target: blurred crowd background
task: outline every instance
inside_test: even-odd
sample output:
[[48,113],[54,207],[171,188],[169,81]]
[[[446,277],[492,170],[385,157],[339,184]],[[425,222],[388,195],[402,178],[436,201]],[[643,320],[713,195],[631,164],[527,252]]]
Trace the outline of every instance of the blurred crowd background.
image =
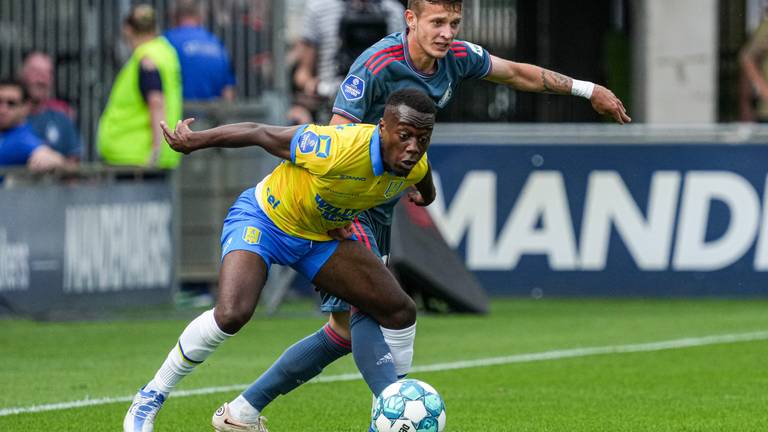
[[[653,13],[653,0],[536,1],[520,0],[465,0],[462,38],[480,44],[497,56],[530,62],[608,85],[626,102],[636,121],[648,120],[638,110],[638,92],[645,59],[638,55],[648,51],[641,45],[658,42],[658,37],[649,41],[643,36]],[[50,95],[69,104],[70,114],[83,137],[83,160],[99,160],[94,143],[100,118],[115,77],[131,53],[121,34],[122,21],[135,3],[150,3],[157,12],[158,31],[162,33],[176,26],[174,0],[135,1],[129,0],[0,0],[0,76],[8,77],[19,73],[26,55],[37,50],[50,56],[52,66]],[[299,48],[307,29],[305,23],[325,23],[323,15],[307,17],[307,0],[221,0],[200,2],[203,26],[222,41],[229,55],[236,83],[233,89],[236,103],[259,120],[288,123],[287,115],[297,90],[292,73],[302,52]],[[701,15],[675,29],[688,46],[713,42],[716,91],[715,114],[710,121],[725,122],[747,119],[743,108],[752,101],[746,94],[738,54],[762,19],[762,0],[701,1]],[[448,109],[441,111],[441,122],[578,122],[599,121],[588,107],[571,99],[514,93],[510,88],[486,83],[467,83]],[[681,57],[668,59],[681,75],[690,65],[711,60]],[[715,33],[706,40],[696,37],[699,32]],[[659,9],[676,7],[659,2]]]

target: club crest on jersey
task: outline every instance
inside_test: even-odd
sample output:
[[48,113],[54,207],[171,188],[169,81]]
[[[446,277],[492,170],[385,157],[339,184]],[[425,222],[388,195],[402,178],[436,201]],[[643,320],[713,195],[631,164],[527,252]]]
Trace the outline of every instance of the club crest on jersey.
[[243,240],[250,245],[254,245],[260,242],[261,231],[257,228],[252,226],[247,226],[244,232],[243,236]]
[[386,189],[384,193],[384,197],[388,199],[396,195],[402,188],[404,184],[404,180],[391,180]]
[[306,131],[298,138],[297,147],[301,153],[309,153],[314,152],[319,142],[319,138],[318,135],[311,131]]
[[464,41],[463,43],[465,43],[469,48],[469,49],[477,55],[481,57],[483,56],[483,49],[481,46],[474,44],[473,43]]
[[343,95],[346,100],[351,101],[361,99],[364,93],[365,87],[365,81],[362,79],[354,75],[350,75],[341,83],[341,90]]

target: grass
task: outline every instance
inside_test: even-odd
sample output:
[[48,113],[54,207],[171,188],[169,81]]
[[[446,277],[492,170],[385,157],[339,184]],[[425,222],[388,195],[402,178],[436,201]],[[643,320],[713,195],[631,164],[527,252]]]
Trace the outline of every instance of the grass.
[[[502,431],[768,431],[768,397],[767,340],[660,351],[598,355],[413,374],[436,387],[447,402],[448,432]],[[719,300],[496,300],[489,316],[422,316],[419,320],[415,366],[564,349],[642,343],[685,338],[768,330],[768,302]],[[92,398],[128,396],[151,377],[191,317],[171,315],[165,318],[55,323],[2,319],[0,337],[0,410]],[[179,390],[250,383],[290,344],[323,324],[323,318],[313,314],[310,304],[298,304],[279,317],[258,316],[238,335],[225,344],[179,386]],[[271,404],[265,412],[272,431],[365,431],[371,398],[363,381],[308,384]],[[0,416],[0,431],[118,431],[128,403],[121,402],[81,408]],[[170,399],[159,416],[155,431],[208,431],[212,412],[223,402],[234,397],[238,391]],[[350,355],[325,369],[324,376],[356,371]]]

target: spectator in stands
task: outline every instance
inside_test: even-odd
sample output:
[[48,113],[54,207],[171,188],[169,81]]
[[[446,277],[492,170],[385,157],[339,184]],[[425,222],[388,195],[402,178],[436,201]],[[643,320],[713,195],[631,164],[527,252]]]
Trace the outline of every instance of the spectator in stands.
[[17,166],[25,166],[34,171],[47,171],[55,168],[67,166],[67,161],[63,156],[45,144],[40,138],[36,136],[27,122],[27,116],[30,108],[29,95],[26,89],[20,81],[8,79],[0,79],[0,167]]
[[41,138],[52,148],[66,157],[73,162],[79,161],[82,154],[82,141],[79,133],[72,119],[73,110],[65,102],[52,98],[52,93],[54,78],[53,62],[48,54],[38,51],[34,51],[25,57],[19,76],[30,94],[31,110],[28,119],[30,125],[37,135]]
[[176,124],[182,113],[182,90],[180,68],[176,51],[164,37],[157,35],[155,10],[147,4],[140,4],[133,7],[124,22],[123,35],[132,50],[132,54],[115,79],[107,105],[99,122],[98,148],[102,158],[107,164],[175,168],[179,162],[179,154],[173,151],[164,140],[160,124],[163,120],[172,125]]
[[289,113],[289,119],[296,124],[307,123],[311,121],[326,121],[329,119],[314,119],[318,115],[327,115],[340,84],[355,59],[366,49],[385,36],[394,32],[401,31],[405,28],[404,9],[398,0],[308,0],[305,7],[301,40],[294,49],[297,62],[293,76],[293,83],[296,89],[294,105]]
[[53,97],[54,79],[54,67],[51,58],[48,54],[38,51],[34,51],[25,56],[20,74],[21,79],[26,85],[32,104],[32,113],[39,110],[50,110],[60,112],[74,121],[75,115],[73,108],[67,102]]
[[183,90],[183,97],[185,101],[209,101],[221,98],[228,101],[234,100],[235,94],[234,86],[236,82],[229,56],[223,44],[218,38],[203,27],[203,11],[197,0],[178,0],[173,12],[176,27],[167,31],[164,35],[177,51],[181,67]]

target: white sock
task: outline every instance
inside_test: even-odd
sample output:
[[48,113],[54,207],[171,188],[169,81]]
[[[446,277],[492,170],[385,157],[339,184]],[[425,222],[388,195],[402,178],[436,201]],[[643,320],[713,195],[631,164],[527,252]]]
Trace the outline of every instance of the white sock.
[[214,319],[213,309],[205,312],[193,320],[183,331],[177,343],[169,353],[166,359],[152,380],[147,384],[146,389],[159,391],[166,394],[172,390],[182,378],[192,372],[197,365],[201,363],[226,339],[231,336],[220,329]]
[[241,395],[240,395],[228,404],[230,412],[235,419],[247,423],[255,423],[258,419],[261,412],[254,407]]
[[414,345],[416,333],[416,325],[415,323],[410,327],[399,330],[389,329],[382,327],[381,328],[385,341],[389,345],[393,358],[396,372],[399,378],[405,376],[411,369],[414,351]]

